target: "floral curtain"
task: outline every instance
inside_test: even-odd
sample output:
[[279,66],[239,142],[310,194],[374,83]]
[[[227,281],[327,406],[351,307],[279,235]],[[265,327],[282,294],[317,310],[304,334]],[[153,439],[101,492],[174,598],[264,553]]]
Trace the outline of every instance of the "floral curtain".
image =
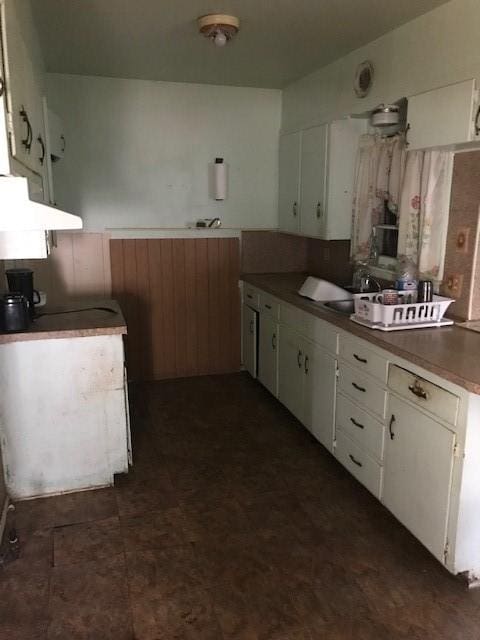
[[373,226],[384,222],[385,210],[386,205],[392,213],[396,214],[399,207],[400,188],[402,183],[405,158],[405,144],[403,136],[396,136],[392,138],[382,138],[378,136],[368,134],[361,137],[356,163],[355,171],[353,196],[351,258],[355,261],[368,261],[370,250],[370,243]]
[[450,151],[412,151],[407,154],[405,173],[400,201],[398,255],[399,260],[417,265],[419,277],[429,278],[438,281],[442,280],[445,253],[453,157]]

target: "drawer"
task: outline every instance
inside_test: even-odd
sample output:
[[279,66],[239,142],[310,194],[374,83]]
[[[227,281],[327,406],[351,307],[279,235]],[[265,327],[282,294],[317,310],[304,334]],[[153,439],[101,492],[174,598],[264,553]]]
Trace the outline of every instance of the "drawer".
[[259,297],[259,307],[260,311],[266,313],[276,320],[278,320],[280,315],[280,304],[278,299],[264,292],[260,292]]
[[359,446],[339,429],[336,434],[335,455],[341,464],[378,499],[381,497],[383,468]]
[[258,309],[259,305],[259,291],[253,287],[247,284],[244,284],[244,302],[249,306],[253,308]]
[[342,335],[339,340],[339,354],[343,359],[384,383],[387,381],[388,361],[384,358],[368,348],[368,343],[358,338]]
[[386,390],[382,388],[378,382],[367,376],[361,371],[352,368],[341,362],[339,364],[339,380],[338,387],[340,391],[348,396],[367,409],[381,418],[385,418],[386,394]]
[[379,461],[383,461],[384,445],[384,436],[385,426],[345,396],[338,394],[336,408],[336,428],[341,430]]
[[388,379],[388,386],[399,395],[407,399],[414,404],[420,407],[451,424],[455,425],[457,421],[459,402],[459,397],[452,393],[396,365],[390,365]]

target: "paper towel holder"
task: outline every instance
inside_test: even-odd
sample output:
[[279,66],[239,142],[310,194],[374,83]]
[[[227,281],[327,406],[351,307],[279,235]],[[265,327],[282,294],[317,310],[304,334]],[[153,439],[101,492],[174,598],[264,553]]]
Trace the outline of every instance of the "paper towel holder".
[[224,162],[224,158],[220,157],[216,157],[214,163],[210,165],[210,194],[211,198],[217,201],[223,201],[227,198],[228,182],[228,165]]

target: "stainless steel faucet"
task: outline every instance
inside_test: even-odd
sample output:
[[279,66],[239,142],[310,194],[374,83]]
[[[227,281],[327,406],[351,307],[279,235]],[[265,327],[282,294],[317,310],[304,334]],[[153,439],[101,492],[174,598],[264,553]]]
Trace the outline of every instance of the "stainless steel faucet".
[[372,283],[376,287],[378,292],[382,291],[382,287],[378,280],[371,275],[372,274],[367,273],[361,277],[360,282],[360,292],[367,292],[372,290]]
[[354,272],[353,284],[354,288],[359,290],[362,293],[371,291],[375,287],[377,291],[381,291],[382,287],[378,280],[373,277],[369,272],[368,268],[364,265],[359,265]]

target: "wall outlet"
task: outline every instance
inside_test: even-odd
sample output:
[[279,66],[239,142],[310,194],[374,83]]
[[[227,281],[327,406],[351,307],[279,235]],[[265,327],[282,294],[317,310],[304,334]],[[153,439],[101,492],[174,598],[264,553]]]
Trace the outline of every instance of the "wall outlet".
[[444,285],[446,294],[455,298],[459,298],[461,295],[463,284],[464,274],[450,274],[446,279]]
[[456,252],[467,254],[469,251],[470,242],[469,244],[470,229],[469,227],[465,227],[459,229],[457,233],[456,240]]

